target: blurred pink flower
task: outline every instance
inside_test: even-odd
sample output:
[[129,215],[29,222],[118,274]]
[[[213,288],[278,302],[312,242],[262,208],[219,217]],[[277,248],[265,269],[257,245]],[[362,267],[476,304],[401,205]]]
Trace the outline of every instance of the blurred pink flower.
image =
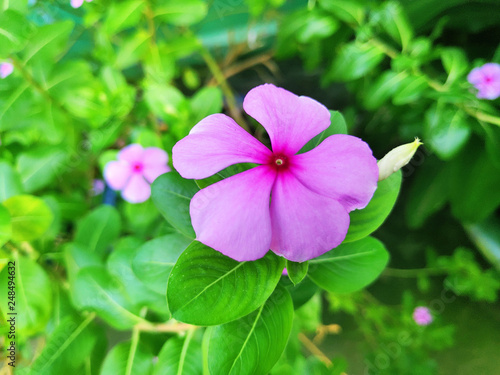
[[151,193],[150,184],[160,175],[171,170],[167,164],[168,160],[168,154],[161,149],[155,147],[145,148],[138,144],[132,144],[122,149],[118,154],[118,160],[108,162],[105,167],[104,172],[104,177],[108,185],[114,190],[121,190],[123,199],[131,203],[140,203],[145,201],[150,197]]
[[203,179],[233,164],[248,162],[261,165],[225,179],[200,190],[191,200],[190,211],[193,227],[199,241],[238,261],[256,260],[262,257],[270,250],[290,260],[300,262],[317,257],[337,246],[344,240],[349,226],[349,212],[366,206],[376,190],[378,175],[377,163],[368,145],[360,139],[352,136],[339,134],[328,137],[316,148],[306,153],[296,154],[308,141],[330,126],[330,114],[327,108],[309,97],[299,96],[268,83],[252,89],[246,96],[243,103],[245,111],[263,125],[270,137],[272,151],[246,132],[230,118],[222,114],[210,115],[194,126],[189,135],[177,143],[173,149],[173,165],[184,178]]
[[482,66],[475,68],[470,72],[467,78],[470,83],[478,90],[477,97],[492,100],[497,99],[500,95],[500,65],[495,63],[487,63]]
[[[78,8],[82,6],[84,1],[84,0],[71,0],[70,3],[73,8]],[[85,0],[87,2],[92,2],[92,0]]]
[[0,78],[3,79],[10,75],[13,72],[14,68],[13,64],[11,62],[7,61],[5,62],[0,63]]
[[105,188],[105,184],[103,180],[99,179],[94,179],[93,182],[92,191],[92,195],[95,196],[99,195],[104,192]]
[[430,324],[433,320],[433,318],[430,311],[427,307],[420,306],[415,308],[413,314],[413,318],[416,323],[417,324],[421,326],[426,326]]

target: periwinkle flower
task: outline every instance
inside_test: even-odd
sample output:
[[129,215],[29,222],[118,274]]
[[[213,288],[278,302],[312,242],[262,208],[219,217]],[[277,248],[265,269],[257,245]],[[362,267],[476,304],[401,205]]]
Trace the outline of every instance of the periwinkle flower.
[[468,74],[467,79],[478,91],[476,96],[479,98],[493,100],[500,96],[500,65],[496,63],[487,63],[482,66],[475,68]]
[[1,63],[0,64],[0,78],[3,79],[9,76],[13,72],[14,68],[13,64],[9,61],[5,61]]
[[426,326],[430,324],[433,320],[433,318],[430,311],[427,307],[420,306],[415,308],[413,314],[413,318],[416,324],[422,326]]
[[[71,0],[70,3],[73,8],[78,8],[82,6],[84,2],[84,0],[75,0]],[[92,2],[92,0],[85,0],[87,2]]]
[[154,147],[144,148],[138,144],[132,144],[123,148],[118,154],[118,160],[108,162],[105,167],[104,172],[104,177],[108,186],[115,190],[121,190],[123,199],[131,203],[140,203],[145,201],[151,196],[151,189],[150,184],[160,175],[169,171],[168,160],[168,155],[164,150]]
[[253,168],[225,179],[200,190],[191,200],[190,213],[197,240],[238,261],[256,260],[262,257],[270,250],[290,260],[301,262],[314,258],[334,248],[344,240],[349,226],[349,211],[366,207],[376,189],[378,176],[377,163],[368,145],[359,138],[342,134],[332,135],[311,151],[299,154],[299,150],[311,139],[330,126],[330,114],[327,108],[309,97],[299,96],[269,83],[253,88],[244,98],[243,109],[265,127],[270,138],[272,151],[250,135],[230,118],[222,114],[210,115],[195,125],[188,136],[178,142],[173,149],[173,162],[175,169],[186,179],[204,179],[233,164],[247,162],[260,164]]

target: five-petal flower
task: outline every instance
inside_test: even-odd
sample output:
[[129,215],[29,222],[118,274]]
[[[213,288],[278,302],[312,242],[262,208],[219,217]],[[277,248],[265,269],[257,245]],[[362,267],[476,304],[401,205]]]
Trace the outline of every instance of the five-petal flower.
[[164,150],[154,147],[144,148],[138,144],[132,144],[123,148],[118,154],[118,160],[108,162],[105,167],[104,172],[104,177],[108,185],[114,190],[121,190],[123,199],[131,203],[140,203],[145,201],[151,196],[151,189],[150,184],[160,175],[168,172],[171,168],[167,165],[168,159],[168,155]]
[[493,100],[500,97],[500,64],[492,63],[487,63],[482,66],[475,68],[468,74],[467,78],[470,83],[478,90],[477,95],[478,98]]
[[349,211],[366,207],[376,189],[378,176],[377,163],[368,145],[357,137],[339,134],[328,137],[318,146],[309,152],[298,153],[308,141],[330,126],[330,114],[327,108],[309,97],[299,96],[268,83],[252,89],[246,96],[242,105],[246,112],[264,126],[270,138],[272,151],[245,131],[230,118],[222,114],[208,116],[193,127],[189,135],[177,143],[173,149],[173,165],[184,178],[203,179],[233,164],[247,162],[260,164],[258,166],[220,181],[201,190],[193,197],[190,206],[192,224],[199,241],[238,261],[254,260],[262,257],[270,250],[290,260],[302,262],[316,257],[339,245],[345,237],[349,226]]

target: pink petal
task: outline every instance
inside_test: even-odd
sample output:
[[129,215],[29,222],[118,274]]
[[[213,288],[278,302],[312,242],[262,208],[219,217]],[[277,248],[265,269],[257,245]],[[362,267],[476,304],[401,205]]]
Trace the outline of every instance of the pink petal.
[[159,148],[154,147],[150,147],[145,149],[144,150],[142,156],[142,162],[146,165],[166,165],[168,162],[168,154],[163,150]]
[[156,178],[161,175],[170,171],[170,167],[166,165],[162,165],[146,164],[144,167],[143,171],[143,175],[149,183],[153,183]]
[[0,78],[3,79],[10,75],[13,72],[14,68],[13,64],[9,62],[5,62],[0,64]]
[[122,192],[123,199],[131,203],[140,203],[145,201],[149,198],[151,194],[151,190],[150,186],[140,174],[133,174],[125,188]]
[[71,0],[70,3],[73,8],[77,8],[81,7],[82,3],[83,5],[83,0]]
[[190,206],[191,220],[198,240],[203,243],[238,261],[245,261],[258,259],[264,256],[269,250],[271,239],[271,224],[269,208],[269,201],[276,174],[274,170],[266,166],[257,167],[235,175],[202,189],[192,199]]
[[193,128],[188,136],[178,142],[173,149],[173,164],[176,170],[185,178],[200,179],[208,177],[229,166],[238,163],[250,162],[261,164],[266,163],[271,155],[271,151],[240,127],[235,121],[223,114],[215,114],[207,117],[201,121]]
[[337,134],[327,138],[318,146],[307,153],[294,155],[290,163],[290,170],[306,187],[319,194],[336,200],[343,205],[348,212],[354,209],[364,208],[372,197],[377,187],[378,173],[377,161],[373,156],[370,147],[359,138],[347,135]]
[[127,162],[121,161],[111,161],[106,164],[104,171],[104,177],[108,185],[114,190],[122,190],[125,186],[129,180],[132,174],[130,166]]
[[349,226],[349,215],[343,206],[333,199],[322,196],[311,191],[300,182],[287,170],[278,174],[272,191],[271,208],[272,239],[271,244],[272,251],[292,261],[301,262],[317,257],[337,246],[344,240]]
[[132,144],[127,146],[120,150],[118,154],[118,160],[121,160],[126,161],[130,163],[138,163],[136,162],[142,163],[142,161],[144,150],[142,146],[138,144]]
[[293,155],[298,151],[312,138],[330,126],[330,114],[327,108],[318,102],[308,97],[302,96],[298,96],[284,89],[275,86],[271,84],[264,84],[253,89],[247,94],[243,102],[243,106],[246,112],[264,126],[270,137],[274,153],[283,153],[289,155]]

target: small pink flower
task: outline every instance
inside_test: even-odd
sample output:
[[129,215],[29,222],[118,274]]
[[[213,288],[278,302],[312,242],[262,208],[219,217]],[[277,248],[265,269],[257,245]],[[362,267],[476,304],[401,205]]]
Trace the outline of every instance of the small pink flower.
[[3,79],[10,75],[13,72],[14,68],[13,64],[12,63],[7,61],[8,62],[4,62],[0,63],[0,78]]
[[415,308],[413,314],[413,318],[416,323],[417,324],[421,326],[426,326],[430,324],[433,320],[433,318],[430,311],[427,307],[420,306]]
[[108,185],[113,189],[122,191],[122,197],[127,201],[131,203],[140,203],[145,201],[150,197],[151,193],[150,184],[160,175],[170,171],[170,169],[167,164],[168,160],[168,154],[164,151],[156,147],[144,148],[138,144],[131,144],[121,150],[118,154],[118,160],[108,162],[105,167],[104,172],[104,177]]
[[[78,8],[82,6],[84,1],[84,0],[71,0],[70,3],[73,8]],[[86,2],[90,2],[93,0],[85,0]]]
[[191,200],[190,213],[193,227],[199,241],[238,261],[256,260],[262,257],[270,250],[292,261],[302,262],[319,256],[337,246],[344,240],[349,226],[349,212],[366,206],[376,190],[378,175],[377,163],[368,145],[357,137],[339,134],[328,137],[313,150],[301,154],[297,153],[309,140],[330,126],[330,114],[327,108],[309,97],[299,96],[269,83],[252,89],[246,96],[243,103],[245,111],[263,125],[269,135],[272,146],[272,151],[245,131],[230,118],[222,114],[210,115],[194,126],[189,135],[177,143],[173,149],[173,165],[184,178],[203,179],[233,164],[250,162],[260,165],[201,189]]
[[495,63],[487,63],[482,66],[475,68],[470,72],[467,78],[470,83],[478,90],[477,97],[492,100],[497,99],[500,95],[500,65]]
[[92,191],[92,195],[95,196],[99,195],[103,193],[105,189],[105,184],[103,180],[99,179],[94,179],[93,182]]

